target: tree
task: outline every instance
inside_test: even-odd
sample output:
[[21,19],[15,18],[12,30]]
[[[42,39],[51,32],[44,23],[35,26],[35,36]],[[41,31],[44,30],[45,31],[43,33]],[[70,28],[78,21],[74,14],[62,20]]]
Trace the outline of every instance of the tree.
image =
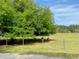
[[37,16],[35,20],[35,24],[34,22],[35,26],[35,30],[36,28],[35,35],[49,35],[50,33],[54,33],[55,32],[55,28],[54,25],[55,27],[54,20],[52,17],[52,14],[49,9],[50,8],[40,8],[38,11],[40,12],[37,12],[36,16]]
[[6,32],[11,32],[12,30],[13,23],[14,15],[13,17],[14,9],[13,10],[12,6],[9,2],[5,1],[7,2],[4,1],[0,2],[0,27],[4,34]]
[[79,25],[70,25],[68,29],[71,30],[69,31],[74,33],[75,32],[79,32]]
[[23,37],[37,35],[35,36],[40,35],[48,35],[52,33],[55,33],[55,26],[53,16],[49,8],[41,7],[37,6],[33,1],[34,0],[2,0],[4,1],[0,2],[0,27],[3,31],[3,35],[6,36],[6,34],[10,35],[11,34],[10,38],[11,37],[13,36],[18,37]]
[[63,25],[57,25],[57,32],[61,32],[62,33],[66,32],[66,33],[70,32],[73,33],[77,32],[78,34],[79,30],[79,25],[71,25],[67,26]]

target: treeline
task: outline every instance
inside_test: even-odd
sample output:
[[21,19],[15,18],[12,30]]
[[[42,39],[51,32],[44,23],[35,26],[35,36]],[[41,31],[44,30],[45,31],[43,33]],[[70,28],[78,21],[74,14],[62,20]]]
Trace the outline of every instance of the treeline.
[[23,37],[32,36],[36,35],[34,36],[43,35],[47,35],[52,34],[56,32],[56,28],[55,28],[53,16],[49,8],[43,7],[38,6],[33,0],[0,0],[0,35],[6,37]]
[[71,25],[67,26],[63,25],[57,25],[57,32],[64,33],[70,33],[68,32],[75,33],[79,33],[79,25]]

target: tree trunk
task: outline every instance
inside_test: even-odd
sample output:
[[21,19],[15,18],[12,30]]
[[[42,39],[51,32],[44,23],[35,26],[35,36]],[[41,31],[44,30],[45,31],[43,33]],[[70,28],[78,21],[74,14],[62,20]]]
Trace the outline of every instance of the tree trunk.
[[42,38],[42,44],[44,42],[44,38],[42,36],[41,40]]
[[6,40],[6,47],[8,45],[7,38]]
[[22,39],[22,43],[24,46],[24,39]]

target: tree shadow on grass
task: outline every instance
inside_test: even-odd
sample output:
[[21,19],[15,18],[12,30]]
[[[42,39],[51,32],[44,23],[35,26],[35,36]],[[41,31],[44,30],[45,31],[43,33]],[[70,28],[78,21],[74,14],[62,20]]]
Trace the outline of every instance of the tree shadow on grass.
[[[54,39],[48,39],[50,38],[44,39],[43,38],[39,39],[34,38],[32,39],[12,39],[14,38],[7,40],[7,45],[23,45],[23,44],[27,45],[35,43],[41,43],[45,42],[54,41]],[[0,40],[0,45],[6,45],[6,40],[4,39],[2,40]]]

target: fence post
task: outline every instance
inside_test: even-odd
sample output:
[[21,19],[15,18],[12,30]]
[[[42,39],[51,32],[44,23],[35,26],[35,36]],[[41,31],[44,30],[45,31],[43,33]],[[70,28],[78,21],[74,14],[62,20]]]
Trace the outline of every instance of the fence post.
[[8,44],[7,39],[5,40],[6,42],[6,47]]
[[64,54],[64,58],[67,58],[67,56],[65,52],[66,52],[66,42],[64,38],[63,40],[63,46]]
[[22,40],[23,46],[24,44],[24,37]]
[[63,38],[63,46],[64,52],[66,50],[65,41]]

